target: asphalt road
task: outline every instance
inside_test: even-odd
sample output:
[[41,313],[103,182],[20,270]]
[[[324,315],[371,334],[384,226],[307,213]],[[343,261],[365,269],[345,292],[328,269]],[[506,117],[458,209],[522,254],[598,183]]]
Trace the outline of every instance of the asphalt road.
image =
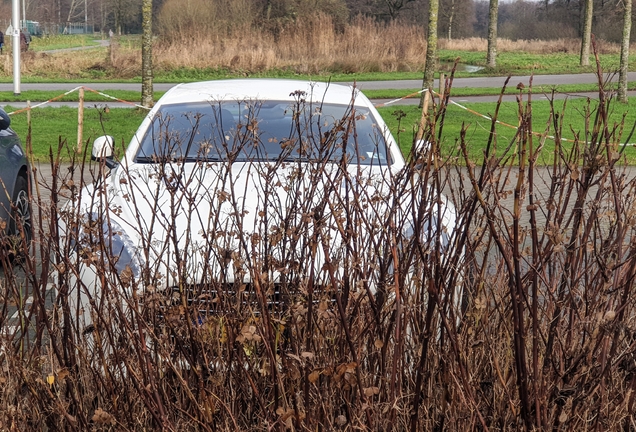
[[[98,83],[21,83],[21,91],[33,90],[60,91],[67,91],[79,86],[85,86],[100,91],[112,89],[122,90],[141,91],[141,83],[114,83],[110,82]],[[534,75],[533,80],[533,86],[542,86],[572,84],[593,84],[598,82],[596,75],[591,73],[585,74],[545,75]],[[356,84],[363,90],[398,89],[414,89],[421,88],[422,80],[395,80],[393,81],[360,81]],[[472,77],[470,78],[456,78],[453,82],[453,88],[469,88],[502,87],[507,77]],[[516,86],[520,82],[528,87],[531,76],[512,76],[508,85]],[[153,86],[155,91],[164,91],[174,86],[174,83],[154,83]],[[0,91],[13,91],[13,83],[0,83]],[[629,72],[627,81],[636,81],[636,72]],[[615,82],[619,77],[611,75],[606,76]],[[438,80],[435,80],[434,87],[439,87]],[[347,82],[348,85],[354,82]]]
[[[548,97],[542,93],[550,90],[546,87],[555,85],[572,84],[592,84],[597,83],[598,79],[595,74],[590,73],[586,74],[544,75],[528,76],[511,76],[509,86],[515,87],[522,82],[528,88],[531,77],[536,99],[544,99]],[[110,90],[118,90],[141,91],[141,83],[118,83],[108,82],[100,83],[21,83],[21,91],[37,90],[66,92],[80,86],[106,93]],[[380,90],[384,89],[401,90],[412,90],[421,88],[422,84],[421,80],[396,80],[394,81],[360,81],[355,84],[363,90]],[[507,77],[472,77],[470,78],[456,78],[453,82],[453,88],[502,88]],[[457,102],[495,102],[498,96],[463,96],[453,99]],[[593,98],[598,95],[593,93],[559,94],[556,98],[589,97]],[[176,85],[175,83],[153,83],[154,91],[166,91]],[[112,107],[130,107],[131,105],[106,100],[102,102]],[[13,91],[13,83],[0,83],[0,91]],[[418,103],[417,97],[392,103],[401,104],[414,104]],[[58,102],[49,104],[49,106],[68,106],[74,103]],[[636,72],[629,72],[627,81],[636,81]],[[608,74],[603,79],[615,81],[619,78],[614,74]],[[11,102],[10,105],[17,108],[25,107],[26,103]],[[387,99],[376,99],[375,104],[383,104],[391,101]],[[508,95],[503,100],[514,100],[516,96]],[[438,79],[434,84],[435,89],[439,88]],[[636,92],[629,92],[629,96],[636,96]],[[344,83],[353,85],[354,81]],[[89,106],[96,103],[92,101]]]

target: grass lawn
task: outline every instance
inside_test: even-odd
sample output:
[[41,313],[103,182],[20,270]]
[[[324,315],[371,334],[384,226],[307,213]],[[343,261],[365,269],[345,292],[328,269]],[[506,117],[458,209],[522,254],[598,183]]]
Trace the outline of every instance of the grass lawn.
[[[32,144],[34,159],[44,161],[48,159],[51,149],[56,152],[59,143],[63,142],[68,149],[74,149],[77,145],[77,109],[69,107],[51,108],[52,107],[33,109],[31,113],[32,125]],[[114,136],[118,145],[123,142],[127,144],[147,113],[145,109],[125,108],[111,109],[106,112],[102,109],[88,108],[85,110],[83,130],[84,145],[88,144],[89,148],[92,142],[96,137],[107,134]],[[12,127],[25,142],[27,134],[27,117],[25,111],[12,116]],[[7,112],[12,112],[12,107],[6,106]],[[69,154],[66,158],[70,158]]]
[[[0,101],[10,104],[12,102],[24,102],[31,101],[32,103],[41,102],[52,100],[63,102],[78,102],[79,98],[79,91],[74,91],[68,94],[64,95],[65,91],[52,91],[28,90],[16,95],[12,92],[6,91],[0,91]],[[140,92],[136,91],[120,90],[109,90],[104,94],[120,100],[138,104],[141,99]],[[85,94],[84,98],[85,102],[94,102],[107,103],[112,100],[106,97],[85,89]],[[155,100],[157,100],[166,92],[158,91],[153,93]]]
[[[50,100],[74,102],[78,102],[78,91],[66,95],[61,91],[26,90],[17,95],[10,91],[0,91],[0,101],[4,103],[34,101],[40,102]],[[588,92],[598,92],[598,86],[594,84],[568,84],[566,85],[542,86],[535,86],[532,92],[536,95],[550,94],[553,90],[561,93],[574,94]],[[363,90],[364,94],[371,99],[393,99],[402,98],[410,95],[413,99],[420,97],[417,93],[420,89],[395,89]],[[501,94],[501,88],[495,87],[459,87],[451,89],[454,98],[461,97],[476,96],[497,95]],[[110,89],[104,93],[115,98],[125,101],[137,102],[141,100],[140,92],[136,91]],[[108,102],[109,99],[99,94],[85,90],[85,102]],[[520,91],[510,84],[505,91],[505,95],[518,95]],[[158,100],[165,92],[160,91],[154,91],[154,100]],[[627,90],[636,90],[636,82],[630,82]],[[606,90],[615,90],[616,86],[608,86]],[[90,88],[90,82],[86,87]]]
[[[454,105],[449,106],[443,123],[441,140],[443,153],[447,155],[457,154],[461,128],[466,128],[466,139],[471,157],[478,162],[482,159],[482,152],[489,135],[490,121],[476,113],[487,116],[495,112],[495,103],[473,103],[464,105],[467,110]],[[69,107],[54,108],[46,107],[32,110],[32,141],[34,157],[39,160],[46,160],[51,147],[57,148],[59,141],[65,141],[73,149],[77,144],[77,110]],[[106,134],[114,136],[118,144],[126,145],[146,114],[146,110],[136,109],[114,108],[106,111],[102,108],[87,107],[85,111],[83,137],[88,146],[98,136]],[[586,121],[585,111],[589,110],[592,124],[598,100],[590,100],[588,109],[587,99],[579,98],[566,101],[555,101],[554,110],[563,120],[563,146],[571,145],[576,133],[583,139]],[[415,126],[419,121],[421,112],[416,105],[383,107],[378,110],[384,117],[405,154],[409,151],[413,137]],[[497,147],[502,149],[514,138],[518,107],[516,103],[506,102],[501,106],[497,135]],[[550,104],[545,101],[533,102],[533,130],[536,134],[535,146],[540,134],[554,135],[554,126],[547,123],[550,117]],[[628,105],[613,103],[610,110],[610,125],[618,124],[625,114],[625,129],[629,131],[636,122],[636,101],[631,99]],[[27,117],[25,111],[12,115],[12,126],[24,141],[27,135]],[[554,139],[548,138],[545,143],[542,162],[549,163],[555,146]],[[623,149],[629,163],[636,163],[636,149],[630,144]],[[10,112],[14,109],[9,105],[5,108]],[[636,142],[636,138],[631,138],[630,143]],[[399,121],[398,115],[406,115]],[[621,144],[627,139],[623,136]]]
[[[97,41],[93,35],[84,34],[70,35],[51,35],[47,34],[40,37],[33,37],[29,47],[30,50],[36,51],[45,51],[63,49],[91,46],[99,46],[99,41]],[[12,39],[10,38],[6,38],[7,48],[10,47]]]
[[[463,105],[466,109],[451,104],[448,108],[443,123],[441,140],[443,154],[448,155],[459,153],[459,141],[462,128],[466,128],[466,141],[472,161],[480,162],[483,158],[483,150],[490,133],[491,121],[483,116],[490,116],[495,113],[496,103],[471,103]],[[577,135],[582,142],[585,138],[585,123],[593,124],[598,106],[598,100],[590,100],[589,105],[585,97],[575,99],[554,101],[554,111],[563,122],[561,145],[565,147],[572,146]],[[422,112],[416,105],[385,107],[378,109],[387,122],[405,154],[409,151],[412,141],[414,127],[419,121]],[[534,146],[538,146],[542,134],[547,136],[540,161],[543,165],[551,163],[555,147],[554,126],[550,121],[551,115],[550,104],[546,101],[532,102],[532,129],[535,133]],[[628,163],[636,163],[636,137],[632,137],[624,146],[628,133],[636,122],[636,101],[632,99],[625,105],[615,102],[610,108],[609,124],[611,128],[620,123],[624,114],[626,131],[618,144],[619,151],[623,151]],[[503,149],[514,139],[518,122],[518,105],[513,102],[504,102],[499,113],[499,123],[496,128],[498,149]],[[400,115],[406,116],[398,121]]]

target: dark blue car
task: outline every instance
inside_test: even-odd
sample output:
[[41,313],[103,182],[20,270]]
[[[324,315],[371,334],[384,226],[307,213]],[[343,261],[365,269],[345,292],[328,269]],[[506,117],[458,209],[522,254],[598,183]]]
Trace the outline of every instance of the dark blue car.
[[27,239],[31,239],[32,228],[31,211],[29,197],[29,168],[26,155],[21,145],[20,137],[10,128],[10,118],[5,111],[0,108],[0,243],[11,243],[7,246],[15,246],[15,242],[10,239],[22,238],[23,233]]

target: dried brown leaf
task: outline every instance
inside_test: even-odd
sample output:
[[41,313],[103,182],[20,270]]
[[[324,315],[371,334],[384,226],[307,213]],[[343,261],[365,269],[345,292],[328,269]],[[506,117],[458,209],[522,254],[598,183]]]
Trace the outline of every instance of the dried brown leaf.
[[109,413],[105,411],[100,408],[97,408],[92,418],[92,421],[98,424],[114,424],[115,422],[115,418]]
[[314,384],[318,381],[320,376],[320,372],[317,370],[315,370],[309,374],[308,378],[310,382],[310,383]]
[[380,394],[379,393],[379,388],[374,386],[372,387],[368,387],[363,389],[363,391],[366,397],[371,397],[374,395]]

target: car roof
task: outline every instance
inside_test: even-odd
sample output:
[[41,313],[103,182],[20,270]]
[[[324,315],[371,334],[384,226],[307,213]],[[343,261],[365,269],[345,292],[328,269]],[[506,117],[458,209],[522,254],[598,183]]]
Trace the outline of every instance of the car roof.
[[329,103],[349,105],[355,93],[356,105],[371,106],[370,102],[356,89],[349,85],[319,82],[314,82],[286,79],[256,79],[234,79],[187,83],[177,85],[170,90],[158,101],[158,105],[204,101],[268,100],[285,101],[294,101],[297,97],[297,91],[305,91],[307,100]]

